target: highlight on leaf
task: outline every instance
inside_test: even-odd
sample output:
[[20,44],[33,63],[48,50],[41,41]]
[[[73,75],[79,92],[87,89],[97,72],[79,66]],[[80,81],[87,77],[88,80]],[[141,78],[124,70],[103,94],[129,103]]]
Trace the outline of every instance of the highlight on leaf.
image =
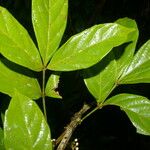
[[51,70],[58,71],[71,71],[75,70],[84,69],[92,66],[97,63],[105,57],[113,48],[122,44],[126,42],[129,42],[130,40],[128,37],[130,33],[134,32],[135,28],[128,28],[124,26],[122,26],[116,23],[108,23],[104,24],[96,25],[90,28],[85,30],[82,32],[73,36],[63,45],[58,49],[52,58],[47,68]]
[[26,30],[10,13],[4,8],[0,6],[0,54],[1,54],[9,60],[23,66],[35,71],[41,71],[42,69],[42,63],[39,52],[38,51],[36,47],[31,38]]
[[145,97],[137,95],[131,94],[121,94],[114,96],[105,101],[104,105],[114,105],[119,106],[122,110],[126,112],[127,116],[128,116],[132,123],[136,128],[138,133],[146,135],[150,135],[150,104],[150,100]]
[[39,149],[46,150],[52,150],[52,144],[50,139],[51,137],[49,128],[41,111],[35,102],[29,98],[21,94],[17,91],[15,90],[14,94],[12,98],[8,108],[5,114],[4,125],[4,141],[6,149],[12,149],[19,150],[26,149],[35,150]]

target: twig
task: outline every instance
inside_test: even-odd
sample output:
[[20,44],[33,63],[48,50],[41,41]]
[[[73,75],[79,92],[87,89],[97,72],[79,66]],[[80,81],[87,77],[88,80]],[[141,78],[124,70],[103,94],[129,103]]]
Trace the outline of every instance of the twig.
[[[84,113],[88,110],[91,109],[89,108],[91,107],[86,104],[84,104],[80,111],[76,113],[75,114],[72,118],[70,123],[67,125],[66,130],[62,133],[60,137],[62,137],[61,139],[62,139],[60,143],[57,148],[57,150],[65,150],[66,147],[73,133],[76,128],[81,122],[81,118]],[[56,141],[56,143],[60,142],[57,140],[61,140],[60,139],[59,137]]]

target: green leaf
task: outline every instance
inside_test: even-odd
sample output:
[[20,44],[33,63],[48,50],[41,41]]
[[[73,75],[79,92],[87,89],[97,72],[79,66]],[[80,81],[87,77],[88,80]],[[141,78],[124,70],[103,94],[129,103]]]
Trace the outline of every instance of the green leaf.
[[67,14],[68,4],[68,0],[32,0],[32,20],[35,32],[37,39],[40,52],[43,59],[45,66],[55,51],[58,47],[65,29],[67,20]]
[[121,84],[125,84],[140,83],[150,83],[150,40],[146,42],[140,49],[136,54],[133,59],[131,63],[127,69],[126,69],[124,73],[120,79],[119,83]]
[[138,133],[140,133],[146,135],[150,135],[150,100],[149,100],[146,98],[145,97],[131,94],[119,94],[107,100],[104,105],[116,105],[120,107],[121,107],[121,109],[125,111],[128,116],[133,124],[136,128]]
[[119,47],[118,47],[113,51],[116,57],[117,65],[118,78],[122,74],[126,67],[128,67],[128,66],[131,61],[133,57],[136,46],[136,45],[138,38],[139,33],[136,22],[134,20],[127,18],[121,18],[123,19],[119,19],[115,22],[117,23],[128,28],[132,28],[132,29],[134,28],[135,29],[134,32],[130,33],[128,37],[129,41],[133,41],[128,44],[123,45],[125,46]]
[[36,99],[40,97],[41,97],[41,92],[40,87],[36,79],[34,78],[28,77],[24,75],[18,73],[11,70],[7,67],[0,61],[0,92],[7,94],[10,96],[12,96],[14,92],[14,89],[16,89],[21,93],[31,98]]
[[128,36],[134,29],[127,28],[118,24],[114,23],[108,23],[106,24],[102,24],[94,26],[70,38],[54,55],[51,60],[50,64],[48,65],[48,69],[58,71],[69,71],[73,70],[84,69],[89,67],[97,63],[111,51],[113,47],[115,47],[124,43],[128,41]]
[[0,150],[5,150],[4,143],[4,132],[2,128],[0,128]]
[[45,90],[46,96],[48,96],[54,98],[61,98],[61,97],[58,92],[57,90],[59,82],[59,80],[60,76],[57,74],[51,74],[46,85],[46,89]]
[[42,62],[38,51],[30,37],[28,33],[17,21],[5,8],[0,7],[0,53],[4,56],[11,61],[28,68],[35,71],[39,71],[42,70]]
[[16,91],[10,103],[8,110],[6,111],[4,125],[4,141],[6,149],[21,150],[52,150],[52,145],[50,137],[50,133],[49,128],[41,111],[34,101],[25,96],[20,94]]
[[111,52],[109,55],[108,55],[104,58],[97,64],[90,68],[83,70],[84,77],[84,81],[88,89],[95,98],[98,103],[100,103],[105,100],[108,95],[109,95],[113,88],[115,84],[117,77],[117,72],[116,61],[115,61],[113,56]]

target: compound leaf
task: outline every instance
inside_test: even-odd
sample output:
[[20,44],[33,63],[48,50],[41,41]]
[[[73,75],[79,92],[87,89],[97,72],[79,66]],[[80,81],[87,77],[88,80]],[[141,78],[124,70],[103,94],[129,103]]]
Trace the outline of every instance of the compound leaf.
[[4,141],[6,149],[23,150],[52,150],[52,145],[50,137],[50,133],[49,128],[41,111],[38,107],[34,101],[23,95],[22,95],[16,91],[11,101],[7,111],[6,110],[4,125]]

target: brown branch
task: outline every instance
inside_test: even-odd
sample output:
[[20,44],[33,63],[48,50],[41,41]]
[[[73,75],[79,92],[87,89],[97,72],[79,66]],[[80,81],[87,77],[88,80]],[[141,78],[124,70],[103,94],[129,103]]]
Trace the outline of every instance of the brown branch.
[[65,150],[66,147],[73,133],[76,128],[81,122],[81,118],[84,113],[88,110],[91,109],[89,108],[91,107],[86,104],[84,104],[80,111],[76,113],[75,114],[72,118],[71,121],[67,126],[65,130],[56,141],[56,143],[57,145],[60,141],[60,143],[57,148],[57,150]]

